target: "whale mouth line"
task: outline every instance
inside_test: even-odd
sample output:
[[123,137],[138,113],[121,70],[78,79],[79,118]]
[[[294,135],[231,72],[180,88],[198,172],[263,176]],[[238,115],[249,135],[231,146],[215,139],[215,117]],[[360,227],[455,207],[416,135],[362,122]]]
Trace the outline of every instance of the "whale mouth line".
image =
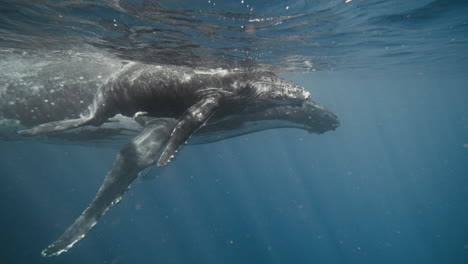
[[258,81],[252,83],[253,86],[258,85],[262,85],[275,86],[285,90],[303,90],[304,93],[310,93],[307,91],[302,87],[301,86],[290,83],[278,82],[259,81]]
[[252,85],[259,84],[275,85],[280,86],[285,86],[285,84],[281,82],[277,82],[261,81],[256,81],[251,83],[254,84]]

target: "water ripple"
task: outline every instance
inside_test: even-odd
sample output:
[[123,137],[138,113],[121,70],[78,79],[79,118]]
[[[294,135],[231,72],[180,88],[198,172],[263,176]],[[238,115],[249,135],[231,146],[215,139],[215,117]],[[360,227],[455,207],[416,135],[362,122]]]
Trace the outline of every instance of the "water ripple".
[[[467,5],[461,0],[444,1],[440,0],[395,1],[317,1],[241,0],[231,1],[195,0],[191,1],[107,0],[82,1],[22,0],[20,1],[0,1],[0,48],[21,50],[31,53],[41,53],[53,50],[75,49],[81,46],[91,46],[125,60],[132,60],[157,64],[187,65],[197,67],[261,67],[281,71],[318,71],[367,66],[372,66],[377,59],[381,65],[386,63],[385,58],[398,56],[401,60],[410,60],[416,56],[425,56],[428,50],[436,51],[444,48],[448,39],[456,39],[458,43],[466,43],[467,37],[448,35],[446,28],[453,28],[453,34],[466,33],[466,19],[463,12],[467,11]],[[427,45],[427,25],[431,25],[431,37],[438,46]],[[405,47],[405,50],[388,50],[393,47]],[[440,24],[434,24],[435,18]]]

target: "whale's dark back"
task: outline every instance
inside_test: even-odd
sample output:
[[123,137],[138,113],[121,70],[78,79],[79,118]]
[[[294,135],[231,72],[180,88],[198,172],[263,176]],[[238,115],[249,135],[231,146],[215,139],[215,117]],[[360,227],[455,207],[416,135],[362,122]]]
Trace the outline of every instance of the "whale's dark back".
[[118,108],[115,110],[126,116],[131,116],[139,111],[143,111],[147,112],[151,115],[161,117],[178,117],[187,109],[199,101],[201,97],[210,92],[211,89],[223,90],[227,94],[232,93],[234,89],[239,89],[239,87],[233,87],[234,83],[241,83],[240,86],[245,85],[250,76],[244,72],[210,71],[198,71],[190,68],[169,66],[160,66],[140,64],[132,64],[127,67],[110,78],[100,91],[105,98],[111,98],[111,104]]

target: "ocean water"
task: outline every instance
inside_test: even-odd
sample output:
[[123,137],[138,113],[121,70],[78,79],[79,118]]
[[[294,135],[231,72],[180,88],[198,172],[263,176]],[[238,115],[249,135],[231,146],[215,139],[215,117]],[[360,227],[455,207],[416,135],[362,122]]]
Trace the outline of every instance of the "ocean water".
[[[0,205],[1,212],[0,263],[420,263],[468,263],[468,25],[468,2],[460,0],[368,1],[291,1],[285,0],[187,1],[7,1],[1,0],[0,5]],[[317,135],[296,129],[279,129],[264,131],[209,144],[184,147],[172,164],[160,174],[155,168],[144,171],[150,180],[138,180],[126,194],[120,204],[112,208],[87,235],[68,252],[56,257],[46,258],[39,254],[66,229],[92,200],[121,145],[72,144],[15,137],[16,119],[26,119],[28,115],[15,113],[14,107],[28,104],[48,112],[31,112],[40,123],[59,114],[74,115],[66,104],[67,100],[90,101],[89,89],[97,87],[125,61],[210,68],[250,68],[270,70],[308,89],[314,100],[334,112],[342,123],[336,130]]]

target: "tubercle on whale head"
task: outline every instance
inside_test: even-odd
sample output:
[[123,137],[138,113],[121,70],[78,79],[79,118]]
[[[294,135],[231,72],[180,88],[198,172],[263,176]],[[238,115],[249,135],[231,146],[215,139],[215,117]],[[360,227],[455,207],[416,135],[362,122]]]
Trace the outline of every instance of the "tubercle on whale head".
[[292,99],[307,100],[311,98],[311,93],[308,91],[303,87],[290,82],[285,82],[281,88],[282,89],[282,93],[286,95],[287,97]]
[[274,74],[269,72],[266,72],[261,74],[253,80],[251,84],[254,89],[258,94],[274,100],[297,100],[302,101],[310,99],[311,95],[305,88],[301,86],[285,80],[279,77]]
[[312,94],[303,87],[287,82],[285,82],[278,85],[274,85],[273,90],[269,91],[267,97],[272,100],[277,101],[285,101],[286,103],[290,103],[295,101],[302,102],[310,99]]

